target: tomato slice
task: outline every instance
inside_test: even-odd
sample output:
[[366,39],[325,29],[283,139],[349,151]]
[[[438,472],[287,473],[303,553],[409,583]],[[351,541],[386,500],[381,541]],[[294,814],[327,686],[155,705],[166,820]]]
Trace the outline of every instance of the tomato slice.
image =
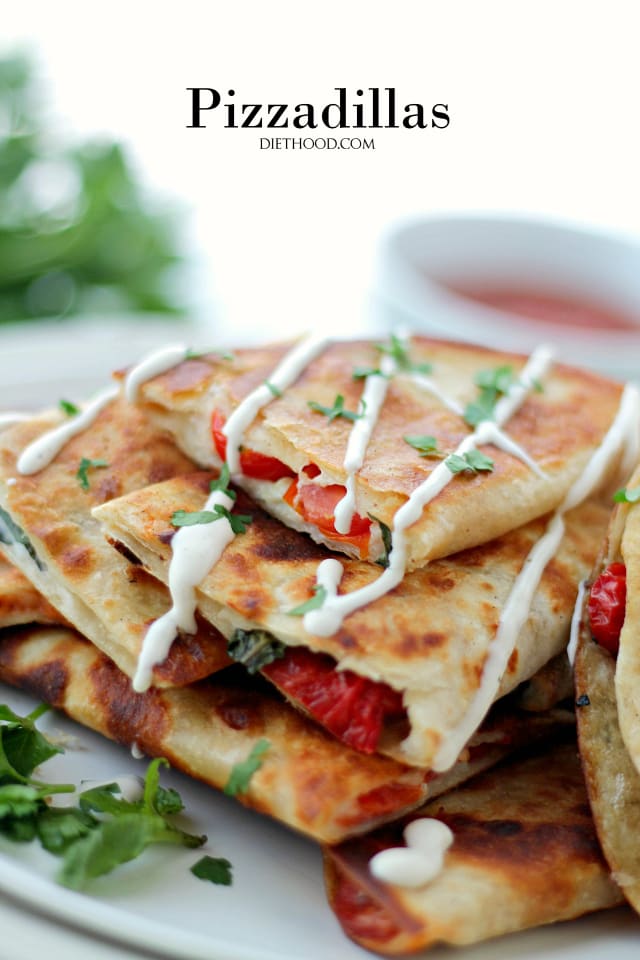
[[[274,482],[283,478],[292,478],[296,476],[293,470],[277,458],[265,455],[259,452],[244,448],[240,453],[240,466],[243,474],[251,478],[265,480]],[[226,419],[218,410],[214,410],[211,420],[211,430],[215,448],[218,455],[222,461],[226,461],[227,438],[223,432]]]
[[362,752],[371,753],[377,749],[385,720],[402,718],[405,714],[401,695],[386,684],[375,682],[348,670],[338,671],[332,658],[300,647],[287,650],[285,656],[263,668],[262,672],[287,695],[302,705],[309,714],[344,743]]
[[624,563],[613,563],[608,566],[592,585],[588,602],[588,608],[592,637],[615,657],[618,653],[620,633],[624,622],[626,598],[626,569]]
[[334,509],[346,492],[344,486],[336,484],[325,486],[309,483],[299,485],[295,479],[285,493],[283,499],[306,520],[316,526],[320,532],[330,539],[354,544],[362,554],[368,553],[371,523],[370,519],[355,514],[348,534],[341,534],[336,531],[334,523]]

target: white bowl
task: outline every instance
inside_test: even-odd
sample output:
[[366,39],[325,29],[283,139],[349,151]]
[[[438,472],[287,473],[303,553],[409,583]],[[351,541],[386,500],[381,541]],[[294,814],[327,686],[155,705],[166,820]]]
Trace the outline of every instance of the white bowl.
[[[383,244],[377,292],[382,301],[382,320],[387,325],[404,323],[416,332],[471,341],[508,350],[529,351],[542,341],[554,343],[559,360],[588,367],[621,378],[640,377],[640,240],[548,221],[500,216],[451,216],[406,221],[392,229]],[[500,288],[545,294],[588,303],[625,317],[631,325],[628,329],[551,324],[493,308],[455,292],[459,289]]]

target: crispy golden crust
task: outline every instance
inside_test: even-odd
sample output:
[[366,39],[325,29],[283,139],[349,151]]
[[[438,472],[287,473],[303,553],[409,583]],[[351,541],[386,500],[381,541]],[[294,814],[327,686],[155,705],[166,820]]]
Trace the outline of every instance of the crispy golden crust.
[[[3,432],[0,441],[0,505],[28,536],[39,563],[18,543],[2,543],[2,550],[66,619],[104,650],[129,676],[133,674],[142,640],[150,623],[170,607],[168,591],[141,568],[108,546],[90,509],[115,497],[193,468],[165,433],[151,427],[142,413],[118,400],[105,408],[90,428],[68,442],[49,466],[32,476],[21,476],[16,469],[17,458],[26,445],[61,420],[62,414],[48,413]],[[164,664],[154,672],[154,682],[160,685],[188,683],[228,664],[224,646],[217,631],[201,622],[197,637],[180,636]],[[82,458],[105,460],[109,466],[93,469],[88,473],[89,489],[82,488],[77,475]]]
[[[543,392],[533,392],[508,424],[508,434],[523,446],[548,474],[546,478],[539,477],[517,459],[490,445],[485,451],[496,461],[493,473],[457,477],[424,511],[421,519],[410,529],[409,562],[411,567],[492,539],[556,507],[611,424],[620,399],[621,387],[596,375],[559,365],[545,379]],[[318,465],[327,481],[344,483],[344,454],[351,424],[342,417],[332,421],[308,408],[311,400],[331,408],[338,392],[344,396],[347,410],[357,410],[363,385],[352,377],[356,366],[377,367],[381,355],[370,341],[336,342],[308,365],[295,384],[261,411],[246,432],[244,442],[247,447],[279,458],[298,472],[309,462]],[[395,511],[438,464],[436,459],[420,456],[403,438],[408,435],[435,435],[440,449],[451,452],[470,431],[462,419],[403,374],[390,381],[386,403],[373,433],[364,464],[357,477],[357,508],[362,517],[372,513],[390,527]],[[152,419],[169,429],[183,449],[202,466],[215,466],[219,462],[211,439],[210,420],[214,408],[226,417],[249,392],[267,378],[290,344],[238,351],[233,362],[213,356],[188,361],[143,385],[141,398]],[[517,373],[527,358],[477,347],[416,337],[411,340],[411,360],[433,364],[432,378],[443,391],[463,406],[476,397],[475,374],[507,364]],[[251,490],[268,510],[274,510],[290,525],[300,520],[273,491],[273,484],[251,484]],[[313,537],[324,539],[316,528]]]
[[[202,614],[229,637],[235,628],[264,628],[288,644],[301,644],[333,656],[342,666],[386,683],[403,692],[413,729],[409,740],[403,741],[401,757],[408,762],[428,767],[441,740],[460,721],[479,685],[487,650],[494,637],[505,600],[530,548],[546,527],[541,519],[480,547],[435,562],[408,575],[394,591],[348,617],[335,637],[323,638],[307,635],[301,618],[288,616],[287,612],[310,597],[319,561],[328,554],[303,535],[284,527],[254,506],[246,496],[238,497],[237,509],[254,517],[245,534],[237,536],[199,588],[198,601]],[[531,676],[565,647],[578,583],[590,570],[607,523],[608,509],[589,502],[567,516],[567,533],[559,550],[547,568],[500,688],[501,696]],[[104,505],[95,511],[109,536],[125,545],[156,576],[166,581],[170,556],[171,516],[175,510],[201,510],[208,489],[209,474],[182,476]],[[346,593],[378,577],[380,569],[362,561],[344,560],[345,573],[341,587]],[[383,746],[397,752],[397,741]]]
[[[636,769],[640,774],[640,503],[619,505],[617,509],[620,514],[620,521],[623,525],[618,553],[625,564],[627,589],[624,622],[620,637],[620,644],[615,675],[615,682],[620,728],[625,745]],[[640,486],[640,466],[628,482],[628,489],[632,490]]]
[[401,828],[405,821],[325,851],[325,874],[330,902],[346,933],[364,947],[389,955],[410,953],[438,943],[469,944],[507,933],[574,917],[621,902],[621,894],[610,879],[593,829],[575,746],[571,743],[530,758],[504,765],[429,803],[419,811],[420,816],[434,817],[448,824],[455,839],[445,858],[444,869],[429,885],[413,890],[377,882],[367,870],[371,854],[389,846],[402,845]]
[[0,553],[0,628],[30,623],[65,624],[64,618],[45,599],[22,573],[6,561]]

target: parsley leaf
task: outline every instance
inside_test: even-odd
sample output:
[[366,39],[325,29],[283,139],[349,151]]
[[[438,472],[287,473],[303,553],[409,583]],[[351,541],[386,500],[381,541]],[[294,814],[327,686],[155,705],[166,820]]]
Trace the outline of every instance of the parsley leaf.
[[640,486],[639,486],[632,489],[626,488],[619,490],[615,493],[613,498],[614,502],[631,503],[635,503],[640,501]]
[[467,471],[469,472],[476,473],[483,471],[492,471],[494,466],[494,461],[479,451],[473,449],[461,455],[451,454],[446,458],[445,464],[451,473],[455,474]]
[[314,596],[305,602],[287,612],[288,616],[301,616],[313,610],[321,608],[326,598],[327,594],[326,588],[322,585],[317,583],[312,586]]
[[234,501],[237,499],[237,493],[228,487],[231,481],[230,471],[227,463],[225,461],[221,468],[218,478],[211,481],[209,486],[210,492],[220,491]]
[[221,504],[215,504],[211,511],[204,510],[191,512],[182,510],[175,511],[171,518],[171,524],[176,527],[182,527],[206,524],[216,521],[224,517],[228,520],[232,530],[235,534],[244,533],[253,519],[251,515],[234,514]]
[[88,490],[90,486],[88,475],[88,470],[95,468],[102,468],[110,466],[107,461],[103,459],[90,459],[82,456],[76,476],[83,490]]
[[409,354],[409,348],[408,344],[396,335],[391,335],[389,344],[376,344],[375,347],[381,353],[391,356],[394,360],[398,369],[402,371],[427,374],[432,372],[432,364],[428,363],[420,363],[416,364],[411,361]]
[[80,413],[80,409],[77,405],[70,401],[63,398],[59,399],[59,407],[67,416],[72,417],[77,415]]
[[226,858],[214,858],[206,854],[190,868],[191,873],[199,879],[206,880],[218,885],[232,885],[232,865]]
[[372,367],[356,366],[353,371],[352,375],[352,379],[357,380],[364,379],[373,375],[386,376],[379,367]]
[[364,414],[364,410],[358,413],[344,409],[344,396],[338,393],[331,408],[324,406],[314,401],[308,401],[308,406],[315,412],[321,413],[327,416],[330,422],[339,417],[346,419],[352,422],[361,419]]
[[512,385],[517,382],[513,375],[513,368],[507,365],[503,365],[491,370],[478,371],[473,381],[479,389],[478,397],[467,405],[462,416],[466,423],[474,428],[484,420],[489,420],[493,418],[495,407],[499,399],[508,392]]
[[438,448],[437,439],[430,435],[414,435],[410,436],[404,436],[403,439],[411,446],[419,452],[422,457],[443,457],[444,455]]
[[244,665],[250,674],[254,674],[263,667],[284,656],[286,651],[286,646],[267,631],[259,630],[248,630],[236,629],[228,642],[227,651],[230,657],[235,661]]
[[261,767],[263,762],[262,757],[267,752],[271,745],[267,739],[261,738],[254,746],[246,760],[240,762],[234,765],[223,791],[226,795],[234,796],[246,793],[249,788],[250,781],[254,774]]

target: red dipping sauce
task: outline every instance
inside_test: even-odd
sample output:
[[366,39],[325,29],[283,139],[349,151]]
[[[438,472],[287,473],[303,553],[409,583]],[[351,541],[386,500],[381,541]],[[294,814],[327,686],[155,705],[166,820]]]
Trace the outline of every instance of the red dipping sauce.
[[548,293],[505,287],[494,287],[478,288],[459,286],[449,286],[454,293],[492,308],[513,314],[517,314],[548,325],[579,327],[603,330],[639,330],[640,320],[635,322],[631,317],[589,302]]

